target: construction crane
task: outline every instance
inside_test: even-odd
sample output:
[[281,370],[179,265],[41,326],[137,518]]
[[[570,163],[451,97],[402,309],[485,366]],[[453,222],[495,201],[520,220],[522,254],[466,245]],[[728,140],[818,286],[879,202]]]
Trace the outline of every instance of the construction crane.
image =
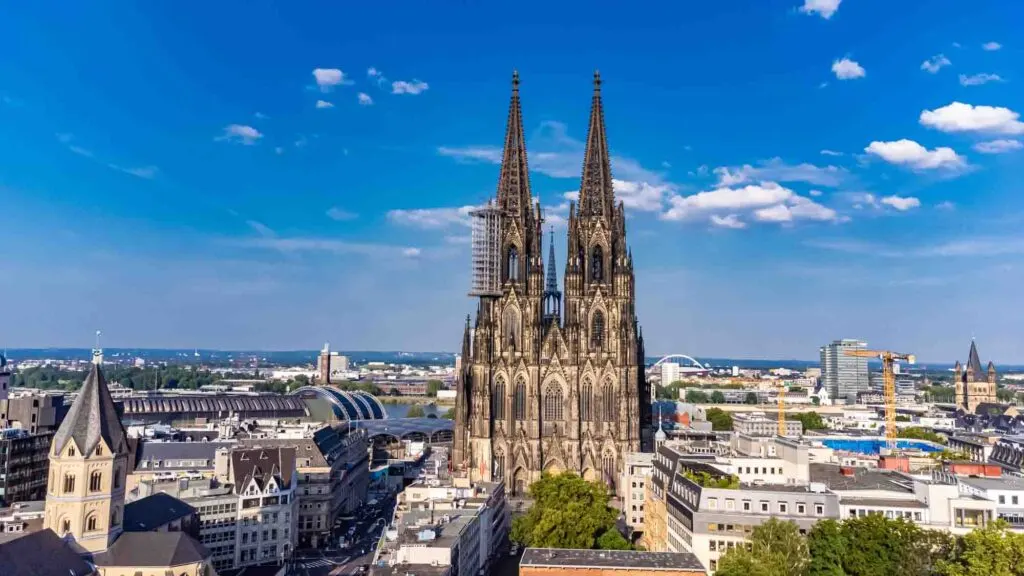
[[883,365],[883,388],[885,403],[885,429],[886,445],[890,452],[895,450],[897,434],[896,425],[896,409],[895,376],[894,366],[895,362],[905,361],[909,364],[915,364],[917,358],[912,354],[897,353],[891,351],[847,349],[844,355],[868,358],[877,358],[881,360]]

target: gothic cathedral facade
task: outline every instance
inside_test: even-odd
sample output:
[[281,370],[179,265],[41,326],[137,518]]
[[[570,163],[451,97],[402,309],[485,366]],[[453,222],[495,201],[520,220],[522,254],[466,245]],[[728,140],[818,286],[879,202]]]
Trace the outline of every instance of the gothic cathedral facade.
[[643,337],[636,318],[633,260],[626,242],[626,221],[623,203],[614,198],[609,151],[605,131],[599,76],[596,72],[578,201],[569,206],[563,300],[558,288],[552,244],[545,273],[541,208],[531,195],[517,73],[515,75],[495,205],[500,211],[501,293],[479,297],[474,324],[467,317],[457,384],[456,417],[452,463],[475,480],[504,480],[510,491],[520,495],[545,472],[573,471],[588,479],[605,482],[614,494],[626,453],[652,450],[651,392],[645,377]]

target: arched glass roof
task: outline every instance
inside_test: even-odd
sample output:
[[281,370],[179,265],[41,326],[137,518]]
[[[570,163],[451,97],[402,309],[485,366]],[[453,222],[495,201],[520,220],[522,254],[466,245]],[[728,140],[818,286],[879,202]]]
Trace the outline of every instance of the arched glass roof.
[[379,420],[387,418],[387,414],[382,403],[373,395],[363,391],[345,391],[335,386],[304,386],[293,391],[289,395],[303,397],[317,396],[326,400],[331,404],[336,417],[340,419],[356,421],[361,420]]

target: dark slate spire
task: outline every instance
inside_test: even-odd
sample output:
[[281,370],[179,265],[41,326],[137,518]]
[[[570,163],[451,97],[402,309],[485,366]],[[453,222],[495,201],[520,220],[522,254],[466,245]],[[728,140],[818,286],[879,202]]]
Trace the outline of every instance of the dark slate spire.
[[976,378],[984,374],[975,342],[972,338],[971,346],[967,363],[967,370],[972,372]]
[[511,103],[508,116],[503,155],[497,193],[497,206],[518,215],[531,210],[532,202],[529,181],[523,124],[519,93],[519,77],[516,70],[513,74]]
[[547,264],[545,289],[542,297],[544,318],[545,322],[550,323],[560,324],[561,318],[561,312],[562,294],[558,288],[557,273],[555,264],[554,231],[552,226],[548,260]]
[[60,454],[70,441],[74,441],[78,449],[83,455],[88,456],[93,453],[101,438],[114,453],[123,453],[127,450],[126,435],[99,364],[94,362],[86,379],[67,415],[53,438],[52,445],[54,453]]
[[600,89],[601,81],[599,73],[594,71],[594,88],[579,197],[579,212],[582,217],[596,215],[611,218],[614,202],[610,157],[607,142]]
[[550,233],[551,241],[550,239],[549,254],[546,275],[545,293],[558,293],[558,289],[557,274],[555,266],[554,232],[553,227],[552,226]]

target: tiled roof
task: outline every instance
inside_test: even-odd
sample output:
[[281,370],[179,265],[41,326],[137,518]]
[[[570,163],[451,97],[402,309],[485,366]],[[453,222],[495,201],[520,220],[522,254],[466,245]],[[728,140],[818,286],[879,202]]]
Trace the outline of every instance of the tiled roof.
[[251,479],[255,478],[262,489],[268,483],[271,478],[276,478],[279,487],[283,489],[289,487],[295,470],[296,451],[294,447],[277,447],[271,448],[235,449],[231,454],[232,473],[236,484],[242,491]]
[[60,453],[72,439],[83,454],[92,454],[100,440],[104,440],[110,449],[116,452],[123,453],[127,452],[126,435],[100,366],[94,363],[84,383],[67,415],[53,438],[52,445],[55,452]]
[[145,567],[173,567],[196,563],[209,558],[211,554],[207,548],[184,532],[124,532],[108,550],[95,556],[95,562],[98,566]]
[[93,574],[93,568],[73,551],[50,528],[36,532],[30,533],[0,545],[0,575],[32,576],[85,576]]
[[196,512],[194,507],[161,491],[127,504],[124,509],[123,528],[125,532],[139,532],[150,531],[181,518],[190,516]]

